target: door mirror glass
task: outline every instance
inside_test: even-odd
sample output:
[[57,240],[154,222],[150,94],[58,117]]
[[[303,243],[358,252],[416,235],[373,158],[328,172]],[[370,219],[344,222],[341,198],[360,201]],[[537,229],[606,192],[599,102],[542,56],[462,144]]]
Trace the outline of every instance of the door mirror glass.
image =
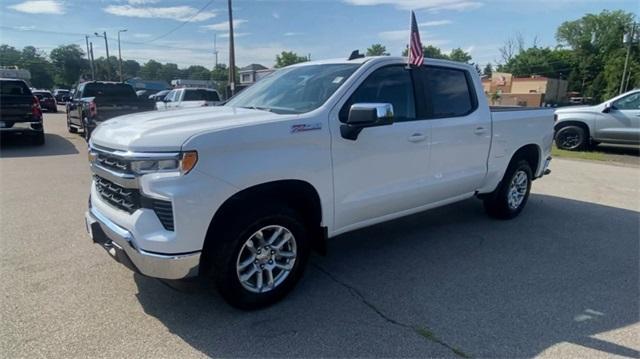
[[346,124],[341,125],[341,134],[343,138],[351,140],[356,140],[359,134],[363,128],[390,125],[393,123],[394,113],[392,104],[388,103],[356,103],[351,106]]

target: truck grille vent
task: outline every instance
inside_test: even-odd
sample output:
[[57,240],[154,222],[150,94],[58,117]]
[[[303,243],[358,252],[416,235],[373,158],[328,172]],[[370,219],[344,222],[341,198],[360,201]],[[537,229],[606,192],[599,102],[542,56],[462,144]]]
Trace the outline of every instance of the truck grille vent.
[[152,206],[154,211],[158,217],[163,226],[166,230],[173,231],[174,229],[174,224],[172,206],[171,202],[161,200],[157,200],[153,199],[152,202]]
[[94,176],[96,189],[97,191],[105,201],[117,208],[125,211],[129,213],[132,213],[140,207],[140,196],[138,190],[124,188],[97,175]]
[[122,173],[130,173],[130,167],[128,161],[115,157],[107,156],[99,152],[96,158],[96,162],[103,167]]

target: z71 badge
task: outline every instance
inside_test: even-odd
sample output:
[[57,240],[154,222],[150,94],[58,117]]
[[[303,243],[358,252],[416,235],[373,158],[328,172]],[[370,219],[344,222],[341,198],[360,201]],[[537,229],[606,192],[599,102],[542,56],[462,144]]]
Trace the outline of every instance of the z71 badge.
[[321,123],[315,123],[313,124],[300,124],[292,125],[291,128],[291,133],[306,132],[306,131],[319,130],[323,127]]

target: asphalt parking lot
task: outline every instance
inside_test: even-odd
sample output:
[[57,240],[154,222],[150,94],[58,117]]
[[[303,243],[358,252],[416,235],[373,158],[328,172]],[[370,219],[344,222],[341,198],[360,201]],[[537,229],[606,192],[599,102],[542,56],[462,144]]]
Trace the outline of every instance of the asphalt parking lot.
[[569,160],[553,160],[551,175],[535,182],[529,204],[521,216],[513,221],[494,221],[485,216],[479,201],[471,200],[348,234],[331,240],[327,257],[315,256],[298,288],[281,303],[261,311],[243,312],[231,308],[205,283],[197,283],[177,291],[161,282],[136,275],[112,260],[102,249],[91,243],[85,231],[83,219],[90,180],[84,140],[65,131],[65,114],[45,114],[46,146],[33,147],[5,139],[0,150],[0,356],[5,357],[387,357],[571,357],[640,356],[639,268],[640,258],[640,167],[636,164],[614,164]]

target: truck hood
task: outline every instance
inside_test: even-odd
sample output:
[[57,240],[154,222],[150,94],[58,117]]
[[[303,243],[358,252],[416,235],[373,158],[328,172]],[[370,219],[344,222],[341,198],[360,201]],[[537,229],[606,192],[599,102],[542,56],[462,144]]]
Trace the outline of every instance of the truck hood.
[[221,130],[230,128],[286,119],[295,115],[281,115],[259,110],[220,106],[218,107],[205,107],[186,109],[153,111],[121,116],[106,121],[97,127],[91,137],[91,142],[96,145],[114,149],[133,151],[178,151],[189,138],[200,133]]
[[570,106],[562,108],[557,109],[555,112],[557,114],[580,113],[587,113],[599,112],[598,109],[598,105],[594,106]]

